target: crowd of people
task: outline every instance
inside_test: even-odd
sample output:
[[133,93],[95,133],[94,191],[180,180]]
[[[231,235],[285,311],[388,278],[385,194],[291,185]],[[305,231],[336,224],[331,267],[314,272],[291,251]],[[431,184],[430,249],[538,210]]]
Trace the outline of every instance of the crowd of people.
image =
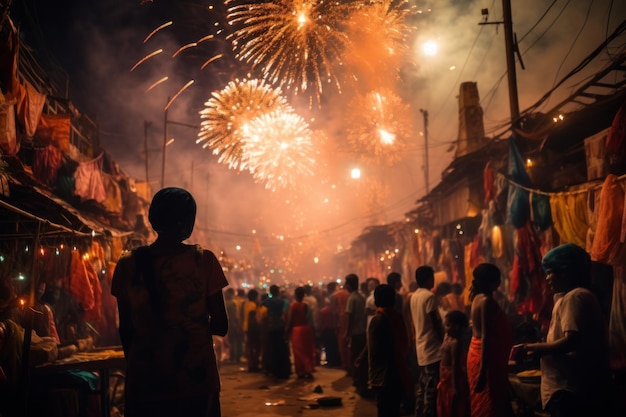
[[231,287],[214,253],[201,247],[182,243],[192,234],[196,207],[192,194],[178,188],[166,188],[155,194],[148,217],[158,237],[155,242],[124,254],[116,266],[110,292],[117,298],[120,336],[126,359],[125,416],[221,416],[219,366],[226,361],[239,364],[249,372],[261,372],[273,378],[312,380],[318,365],[344,369],[359,395],[376,399],[379,416],[452,417],[512,417],[514,413],[508,375],[511,361],[541,363],[541,405],[553,417],[610,416],[612,403],[606,317],[591,287],[591,259],[584,249],[572,244],[563,244],[547,252],[542,261],[547,283],[554,295],[554,308],[546,334],[526,321],[516,327],[516,313],[500,294],[501,271],[495,264],[483,263],[474,268],[468,303],[462,295],[465,288],[460,283],[435,282],[435,269],[423,264],[404,286],[401,274],[392,272],[382,279],[371,277],[361,280],[355,273],[322,286],[279,287],[238,289]]
[[[556,297],[548,334],[515,338],[510,309],[499,292],[502,271],[494,264],[484,263],[474,268],[469,306],[463,301],[461,285],[441,282],[435,287],[435,270],[427,265],[419,266],[406,289],[398,272],[389,273],[385,283],[373,276],[361,281],[356,274],[348,274],[341,282],[330,282],[324,287],[301,286],[290,288],[271,285],[268,291],[252,288],[247,291],[230,287],[213,253],[195,245],[182,244],[193,228],[196,206],[190,194],[180,189],[164,189],[155,195],[148,217],[159,237],[152,245],[137,249],[120,260],[113,279],[112,293],[118,298],[121,337],[127,359],[126,415],[170,415],[171,411],[184,409],[187,416],[219,416],[219,362],[245,363],[248,372],[261,372],[277,378],[288,379],[294,371],[298,379],[312,379],[317,365],[344,368],[359,395],[376,398],[379,417],[414,415],[418,417],[509,417],[514,415],[508,377],[513,344],[521,341],[514,360],[540,359],[542,372],[541,389],[542,405],[554,417],[609,415],[611,375],[609,366],[606,322],[596,296],[590,291],[591,259],[584,249],[569,243],[550,250],[542,260],[547,282]],[[163,378],[155,378],[156,370]]]

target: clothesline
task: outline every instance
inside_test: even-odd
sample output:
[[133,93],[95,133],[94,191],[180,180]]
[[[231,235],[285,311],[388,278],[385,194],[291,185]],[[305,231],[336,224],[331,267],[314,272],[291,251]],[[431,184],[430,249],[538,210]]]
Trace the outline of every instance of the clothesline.
[[[527,187],[520,184],[507,177],[501,173],[497,173],[497,175],[503,178],[512,185],[519,188],[532,193],[541,195],[552,196],[559,196],[580,194],[589,192],[591,190],[602,188],[602,184],[597,184],[584,189],[575,190],[571,191],[555,192],[547,192]],[[621,181],[626,180],[626,174],[624,174],[618,177],[617,176],[617,181]]]

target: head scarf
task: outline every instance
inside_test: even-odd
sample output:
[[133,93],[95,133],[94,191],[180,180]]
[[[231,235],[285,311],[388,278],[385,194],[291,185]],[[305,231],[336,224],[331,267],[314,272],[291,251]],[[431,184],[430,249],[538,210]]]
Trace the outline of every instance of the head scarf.
[[195,223],[196,209],[196,204],[192,195],[187,191],[183,189],[175,187],[168,187],[157,192],[153,198],[149,211],[149,220],[153,228],[158,234],[180,242],[186,239],[191,235]]
[[571,243],[567,243],[552,249],[546,253],[542,260],[542,266],[545,271],[559,271],[585,269],[589,268],[591,263],[590,256],[584,249],[577,245]]

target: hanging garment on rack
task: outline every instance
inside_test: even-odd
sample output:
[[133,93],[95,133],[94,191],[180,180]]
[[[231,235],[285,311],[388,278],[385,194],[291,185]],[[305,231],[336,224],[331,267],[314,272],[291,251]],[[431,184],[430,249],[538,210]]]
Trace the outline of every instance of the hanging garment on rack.
[[70,134],[71,126],[70,115],[52,115],[42,114],[39,120],[35,136],[39,143],[48,144],[52,143],[58,148],[63,151],[67,151],[70,147]]
[[101,156],[87,162],[83,162],[79,164],[74,174],[75,182],[75,194],[81,198],[81,201],[94,200],[99,203],[103,203],[106,198],[106,194],[101,173]]
[[19,120],[24,127],[26,137],[34,137],[38,128],[42,114],[43,109],[46,99],[46,95],[38,92],[32,84],[25,80],[23,84],[13,77],[12,93],[16,100],[17,116]]
[[614,174],[609,174],[606,178],[603,184],[600,197],[600,203],[598,209],[598,221],[590,253],[592,260],[613,265],[619,265],[623,264],[623,259],[619,256],[622,248],[620,240],[624,211],[624,190]]
[[589,224],[587,217],[587,193],[566,193],[564,194],[554,194],[550,196],[550,205],[552,218],[554,223],[554,227],[561,239],[560,243],[573,243],[584,248]]
[[32,168],[34,177],[43,183],[51,187],[52,187],[56,184],[58,172],[62,164],[62,154],[54,145],[49,145],[42,148],[35,148],[33,164]]

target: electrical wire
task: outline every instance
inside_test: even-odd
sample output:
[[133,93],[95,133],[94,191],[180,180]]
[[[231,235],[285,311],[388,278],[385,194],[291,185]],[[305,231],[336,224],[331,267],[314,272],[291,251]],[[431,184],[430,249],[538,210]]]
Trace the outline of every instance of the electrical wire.
[[555,75],[553,82],[552,87],[556,84],[559,73],[566,61],[577,42],[588,21],[590,14],[591,8],[596,0],[591,0],[589,4],[585,18],[581,27],[571,44],[566,54],[558,68]]

